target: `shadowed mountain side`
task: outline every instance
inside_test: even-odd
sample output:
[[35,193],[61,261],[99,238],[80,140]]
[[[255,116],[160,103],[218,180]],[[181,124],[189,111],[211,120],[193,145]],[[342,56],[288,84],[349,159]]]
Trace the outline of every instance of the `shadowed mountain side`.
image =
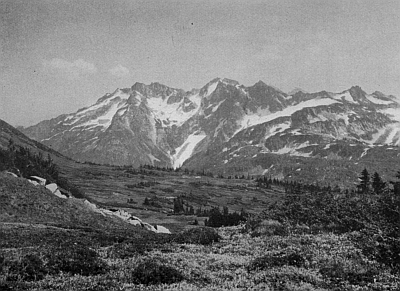
[[46,158],[48,154],[55,161],[57,165],[62,166],[71,165],[77,163],[70,158],[65,156],[45,145],[39,142],[28,137],[17,129],[12,126],[6,122],[0,119],[0,149],[7,149],[10,139],[17,145],[23,147],[27,148],[35,153],[41,153]]

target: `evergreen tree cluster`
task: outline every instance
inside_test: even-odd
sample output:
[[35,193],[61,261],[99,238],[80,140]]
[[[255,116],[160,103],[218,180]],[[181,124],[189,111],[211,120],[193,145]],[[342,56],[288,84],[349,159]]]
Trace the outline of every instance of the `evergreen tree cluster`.
[[359,178],[359,183],[357,186],[357,192],[361,194],[367,194],[374,193],[379,195],[380,194],[384,191],[387,186],[388,186],[386,182],[385,183],[377,172],[374,173],[372,177],[370,177],[370,175],[366,168],[364,168]]
[[205,225],[207,226],[214,227],[231,226],[238,225],[243,222],[247,220],[248,215],[243,209],[240,214],[236,212],[230,213],[228,207],[224,206],[222,212],[220,211],[219,207],[215,207],[211,209],[209,214],[209,218],[205,220]]
[[275,178],[273,179],[270,177],[263,176],[256,179],[257,187],[266,189],[270,189],[274,186],[284,187],[286,194],[294,193],[298,193],[305,192],[317,193],[322,191],[325,192],[329,192],[333,191],[336,192],[340,192],[340,187],[336,186],[332,189],[331,185],[325,186],[321,186],[317,184],[306,184],[296,181],[280,180]]
[[209,209],[199,207],[195,211],[194,207],[187,202],[181,196],[174,199],[174,214],[195,215],[198,217],[208,217],[205,221],[206,226],[214,227],[229,226],[237,225],[247,220],[248,214],[243,210],[239,213],[236,212],[230,213],[228,207],[223,207],[222,211],[217,207],[213,207]]
[[0,150],[0,170],[7,170],[13,172],[18,175],[23,177],[38,176],[42,177],[51,182],[57,182],[59,179],[59,173],[57,165],[52,160],[50,154],[45,159],[41,152],[37,153],[33,153],[29,148],[25,147],[17,146],[10,138],[7,150]]
[[143,205],[148,206],[150,206],[158,208],[162,208],[162,205],[161,205],[156,201],[153,199],[148,198],[146,197],[143,203]]
[[13,172],[19,176],[27,178],[34,176],[38,176],[46,179],[48,183],[57,183],[58,186],[70,192],[75,198],[84,198],[84,193],[79,189],[67,180],[59,175],[58,167],[51,158],[50,154],[44,159],[42,152],[36,153],[32,152],[29,148],[16,145],[12,139],[10,139],[7,149],[0,149],[0,171],[6,170]]
[[175,198],[173,202],[174,203],[174,207],[173,210],[174,214],[175,214],[194,215],[195,213],[194,209],[192,205],[189,205],[189,203],[184,201],[183,197],[180,196],[180,197]]

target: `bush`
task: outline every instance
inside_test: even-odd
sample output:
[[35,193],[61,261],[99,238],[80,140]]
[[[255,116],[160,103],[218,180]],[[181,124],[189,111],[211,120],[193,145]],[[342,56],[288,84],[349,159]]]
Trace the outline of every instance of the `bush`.
[[330,280],[334,285],[338,285],[341,283],[346,281],[353,285],[365,285],[365,283],[369,283],[373,282],[376,277],[379,273],[378,267],[364,265],[360,262],[354,262],[351,264],[346,264],[346,262],[336,261],[327,265],[320,269],[320,273],[326,278]]
[[[36,254],[27,254],[19,260],[8,261],[3,258],[3,263],[4,267],[2,268],[5,273],[8,273],[7,280],[12,281],[35,281],[43,279],[47,272],[42,259]],[[8,271],[4,270],[8,267]]]
[[385,265],[391,268],[392,273],[400,273],[400,239],[396,239],[388,235],[383,232],[379,233],[376,233],[372,230],[365,230],[361,232],[354,232],[352,235],[352,239],[357,246],[362,250],[364,255]]
[[51,273],[56,274],[60,272],[60,271],[65,272],[72,274],[79,274],[85,276],[101,274],[105,272],[107,268],[106,264],[99,258],[97,253],[87,247],[79,245],[73,245],[61,246],[53,249],[47,254],[47,258],[48,262],[47,265]]
[[176,242],[181,243],[199,244],[204,245],[212,244],[213,242],[217,242],[220,240],[220,236],[218,234],[214,229],[206,227],[201,227],[199,228],[194,228],[190,229],[178,234],[175,239]]
[[124,259],[127,258],[132,257],[139,254],[142,255],[146,252],[150,251],[156,246],[156,242],[149,241],[145,239],[135,239],[135,241],[130,241],[124,242],[117,244],[109,249],[109,256],[111,257]]
[[250,263],[248,267],[248,271],[259,270],[264,270],[275,267],[281,267],[287,265],[287,266],[302,267],[304,266],[306,261],[304,257],[296,252],[293,252],[288,254],[282,253],[271,255],[266,255],[255,259]]
[[260,220],[253,219],[250,221],[246,222],[245,229],[246,231],[250,233],[252,237],[257,237],[263,235],[271,236],[274,235],[284,236],[289,234],[288,233],[289,231],[287,226],[275,220]]
[[156,261],[149,259],[139,264],[133,271],[131,275],[132,275],[132,283],[139,284],[151,285],[158,284],[170,284],[182,281],[184,278],[182,274],[176,269],[172,267]]

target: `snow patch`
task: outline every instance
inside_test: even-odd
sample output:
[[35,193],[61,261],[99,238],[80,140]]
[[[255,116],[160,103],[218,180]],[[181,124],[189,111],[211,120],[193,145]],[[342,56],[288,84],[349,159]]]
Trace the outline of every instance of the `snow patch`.
[[212,112],[215,112],[224,101],[225,103],[225,99],[221,101],[216,105],[212,108]]
[[376,97],[372,95],[367,95],[366,98],[370,101],[375,104],[384,105],[386,105],[394,103],[393,101],[389,100],[383,100]]
[[312,153],[313,152],[306,153],[297,151],[297,150],[311,145],[309,143],[308,141],[306,142],[296,146],[290,147],[291,146],[286,146],[276,151],[271,152],[277,154],[288,154],[291,156],[292,156],[311,157]]
[[333,99],[342,101],[346,101],[352,103],[356,103],[351,95],[349,91],[344,92],[339,94],[333,94],[332,97]]
[[318,99],[308,100],[286,108],[280,111],[276,112],[270,114],[262,115],[255,114],[245,115],[240,122],[240,128],[236,131],[234,135],[242,130],[252,126],[268,122],[277,118],[282,117],[290,116],[294,113],[305,108],[310,107],[322,106],[326,106],[339,102],[333,99],[327,98],[320,98]]
[[85,115],[85,113],[94,111],[107,105],[115,99],[119,97],[120,98],[126,101],[129,97],[130,95],[126,93],[122,92],[122,90],[118,89],[114,92],[114,93],[108,96],[109,97],[98,102],[92,106],[85,108],[84,109],[77,112],[76,115],[76,116],[80,116]]
[[176,148],[176,154],[172,156],[173,164],[174,168],[177,168],[181,166],[184,162],[185,161],[191,157],[195,148],[207,135],[205,134],[190,134],[186,140],[180,147]]
[[281,124],[272,126],[271,128],[267,129],[267,131],[264,138],[267,139],[270,137],[282,132],[283,132],[291,126],[291,122],[286,122]]
[[211,95],[216,89],[218,85],[219,81],[219,80],[215,82],[210,84],[207,89],[206,95],[203,97],[207,97]]
[[196,94],[187,98],[196,105],[196,109],[186,112],[183,111],[183,106],[185,101],[185,97],[179,102],[168,104],[167,100],[169,96],[163,100],[162,98],[158,97],[151,97],[147,99],[147,104],[154,114],[156,119],[165,120],[167,124],[172,123],[178,126],[181,125],[195,114],[197,113],[200,108],[200,104],[201,100],[198,94]]
[[377,111],[386,115],[390,115],[388,116],[396,121],[400,122],[400,108],[387,108]]
[[150,153],[148,154],[147,155],[151,161],[152,164],[154,164],[154,161],[158,161],[159,163],[160,160],[154,156]]
[[365,148],[363,152],[360,157],[361,158],[365,156],[370,148]]
[[123,102],[113,103],[111,106],[104,114],[86,122],[78,124],[72,127],[70,130],[72,130],[76,128],[85,127],[95,127],[100,126],[104,128],[104,130],[108,128],[111,124],[113,118],[119,109],[126,105],[126,101],[121,101]]

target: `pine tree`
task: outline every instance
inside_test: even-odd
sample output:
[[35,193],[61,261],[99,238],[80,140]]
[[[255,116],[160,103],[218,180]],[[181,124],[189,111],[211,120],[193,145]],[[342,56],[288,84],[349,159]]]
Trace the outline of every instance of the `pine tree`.
[[380,175],[376,172],[373,174],[372,181],[372,187],[375,193],[377,194],[381,194],[385,187],[386,187],[386,183],[381,179]]
[[363,168],[365,169],[361,172],[361,176],[359,178],[360,182],[357,186],[358,193],[365,194],[366,194],[369,192],[370,188],[370,176],[366,168]]
[[183,203],[183,199],[179,197],[174,199],[174,213],[176,214],[180,213],[184,213],[185,211],[185,209]]

